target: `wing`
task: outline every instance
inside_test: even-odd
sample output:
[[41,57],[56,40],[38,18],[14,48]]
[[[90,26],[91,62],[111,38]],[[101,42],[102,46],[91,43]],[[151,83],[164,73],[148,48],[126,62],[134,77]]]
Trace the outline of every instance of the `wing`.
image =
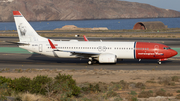
[[96,57],[101,53],[89,52],[75,51],[59,50],[57,49],[51,41],[52,40],[48,39],[50,45],[53,50],[54,51],[67,52],[71,53],[72,55],[76,55],[80,57]]
[[72,55],[76,55],[80,57],[97,57],[100,53],[86,52],[76,51],[72,51],[60,50],[62,52],[70,52]]

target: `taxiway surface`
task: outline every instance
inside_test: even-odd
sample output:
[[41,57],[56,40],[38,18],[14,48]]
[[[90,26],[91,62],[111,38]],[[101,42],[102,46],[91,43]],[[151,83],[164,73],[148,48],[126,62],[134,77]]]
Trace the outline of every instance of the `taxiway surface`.
[[179,70],[180,68],[180,58],[171,58],[170,60],[162,62],[161,66],[157,64],[157,60],[143,60],[139,62],[138,60],[130,60],[118,61],[118,63],[116,64],[99,64],[87,65],[87,59],[81,59],[83,60],[77,59],[68,59],[60,58],[48,57],[43,55],[35,54],[15,54],[11,53],[11,54],[4,53],[0,53],[0,69],[5,68],[16,69],[14,68],[29,69],[76,69],[74,70],[83,69],[101,69],[120,70]]

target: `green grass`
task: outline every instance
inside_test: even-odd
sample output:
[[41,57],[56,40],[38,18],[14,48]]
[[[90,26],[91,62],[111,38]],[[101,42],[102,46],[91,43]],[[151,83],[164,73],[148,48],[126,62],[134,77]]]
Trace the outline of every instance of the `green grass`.
[[24,49],[22,49],[18,47],[0,47],[0,53],[20,53],[27,54],[31,54],[31,53]]

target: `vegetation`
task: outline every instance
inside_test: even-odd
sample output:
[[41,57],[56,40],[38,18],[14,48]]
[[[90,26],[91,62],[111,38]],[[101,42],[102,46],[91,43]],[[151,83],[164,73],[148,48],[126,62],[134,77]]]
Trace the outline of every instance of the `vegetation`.
[[94,85],[94,86],[91,84],[89,84],[88,87],[82,87],[82,91],[87,92],[85,93],[97,92],[101,92],[100,87],[99,89],[99,84]]
[[173,76],[172,79],[172,81],[179,82],[179,77],[177,76]]
[[166,96],[166,91],[163,89],[161,89],[156,92],[156,96]]
[[145,84],[141,83],[142,82],[137,82],[139,83],[136,83],[135,87],[138,88],[145,89]]
[[29,92],[31,89],[31,79],[26,77],[22,77],[20,78],[16,78],[10,82],[9,87],[16,91],[17,92]]
[[[127,82],[123,80],[122,80],[118,82],[102,83],[104,82],[90,83],[86,82],[84,83],[76,84],[76,82],[72,77],[71,75],[62,74],[58,72],[59,74],[52,77],[39,75],[33,78],[23,77],[13,79],[0,76],[0,100],[7,100],[7,96],[12,96],[15,100],[20,101],[38,101],[36,100],[43,101],[47,101],[51,100],[58,101],[92,101],[96,100],[101,101],[121,101],[125,99],[129,101],[137,101],[141,98],[146,98],[160,96],[168,96],[166,97],[172,96],[172,92],[180,93],[180,90],[176,89],[169,91],[169,88],[179,88],[178,82],[180,77],[176,76],[166,77],[159,77],[158,79],[154,78],[146,81],[145,83],[140,82]],[[18,70],[25,72],[35,71],[40,72],[37,70],[21,70],[19,69],[14,72],[19,73]],[[180,99],[180,95],[176,95],[176,99]],[[6,68],[3,72],[7,71],[9,72],[10,71]],[[53,71],[57,73],[57,69]],[[49,71],[47,70],[42,70],[45,71]]]
[[[12,80],[13,79],[2,77],[0,77],[0,90],[4,91],[0,93],[1,97],[1,101],[2,100],[6,98],[5,96],[9,96],[13,94],[14,90],[17,93],[24,93],[29,92],[32,94],[48,95],[49,97],[52,96],[57,96],[55,97],[61,96],[61,99],[66,97],[77,96],[80,94],[80,90],[82,90],[76,85],[76,81],[72,79],[72,76],[68,75],[63,75],[59,73],[54,79],[47,76],[43,76],[39,75],[35,77],[31,80],[31,79],[26,77],[16,78]],[[19,100],[19,97],[18,98]]]
[[171,79],[173,78],[167,77],[165,78],[159,78],[160,82],[159,80],[159,84],[167,85],[172,86],[176,85],[175,84],[175,82]]
[[176,97],[176,99],[180,99],[180,95],[179,93]]
[[137,93],[135,91],[131,91],[129,94],[129,96],[128,100],[133,101],[138,101],[137,97]]
[[149,90],[150,91],[143,91],[137,96],[140,98],[146,98],[153,97],[153,91]]
[[45,86],[47,83],[52,82],[52,78],[51,78],[47,76],[43,76],[39,75],[40,76],[37,76],[34,78],[33,79],[31,82],[31,86],[30,84],[31,90],[30,88],[30,93],[35,94],[40,94],[45,95],[47,92],[45,88]]
[[178,93],[180,93],[180,90],[175,91]]

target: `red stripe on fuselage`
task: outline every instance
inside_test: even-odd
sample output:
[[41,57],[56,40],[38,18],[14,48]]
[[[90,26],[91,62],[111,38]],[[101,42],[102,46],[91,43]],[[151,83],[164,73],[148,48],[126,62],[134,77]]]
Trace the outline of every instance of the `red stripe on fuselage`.
[[164,47],[169,47],[167,46],[162,44],[156,43],[142,42],[138,42],[137,41],[135,50],[136,58],[137,59],[160,59],[169,58],[173,56],[174,56],[175,52],[174,54],[174,50],[171,49],[165,50]]

